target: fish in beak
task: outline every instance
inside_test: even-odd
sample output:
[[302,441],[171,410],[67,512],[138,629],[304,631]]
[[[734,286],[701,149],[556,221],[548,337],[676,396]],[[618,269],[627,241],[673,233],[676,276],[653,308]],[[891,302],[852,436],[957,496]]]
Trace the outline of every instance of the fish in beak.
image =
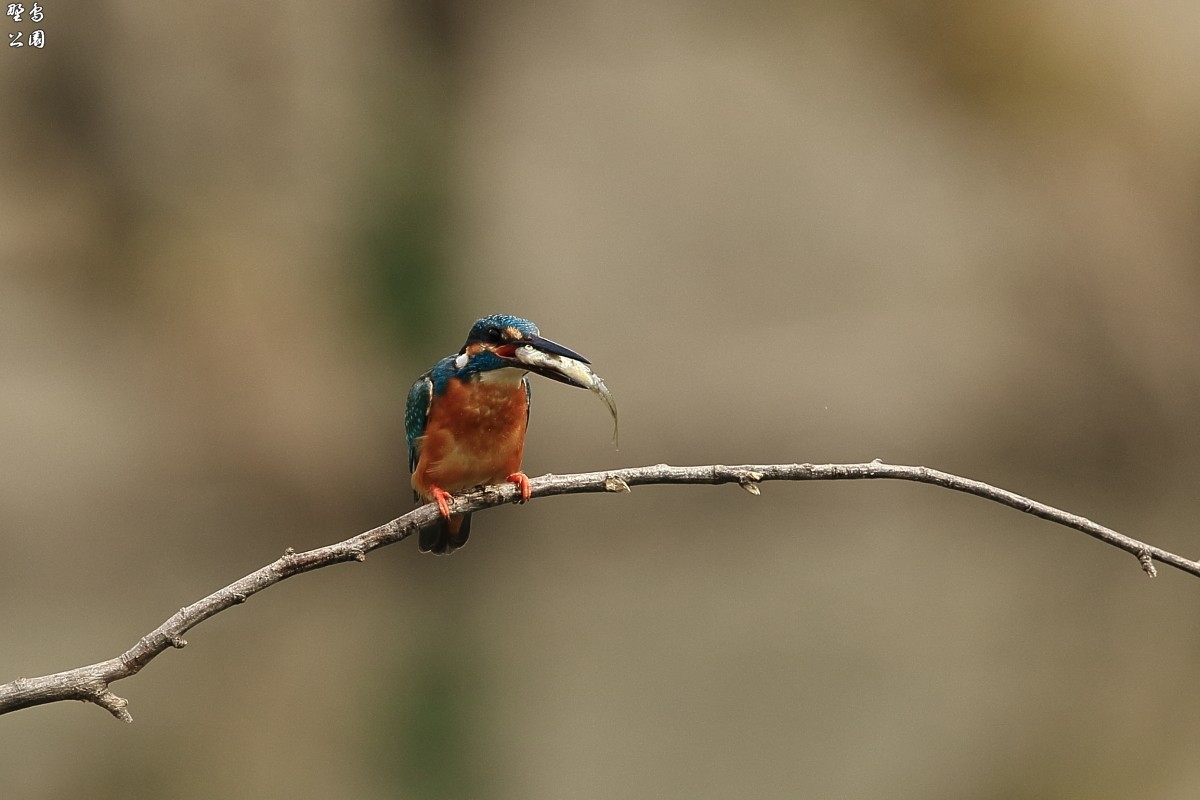
[[528,336],[515,343],[512,357],[529,371],[574,387],[586,389],[597,395],[606,405],[614,421],[613,445],[618,443],[618,416],[614,399],[601,378],[590,368],[588,360],[566,347],[539,336]]

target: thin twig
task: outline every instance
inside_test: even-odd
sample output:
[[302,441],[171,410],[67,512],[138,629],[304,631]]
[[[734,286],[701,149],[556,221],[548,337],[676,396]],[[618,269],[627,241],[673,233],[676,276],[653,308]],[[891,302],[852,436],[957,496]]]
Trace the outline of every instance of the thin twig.
[[[429,503],[385,524],[338,543],[300,553],[287,550],[279,559],[178,611],[117,658],[33,679],[21,678],[0,686],[0,714],[60,700],[80,700],[95,703],[125,722],[132,721],[126,700],[109,691],[112,683],[133,676],[166,649],[185,647],[184,634],[201,622],[294,575],[342,562],[363,561],[368,552],[404,539],[437,521],[437,507]],[[1133,555],[1146,574],[1156,576],[1155,561],[1200,577],[1200,563],[1150,545],[1083,518],[991,485],[921,466],[890,465],[877,461],[857,464],[805,464],[671,467],[665,464],[592,473],[544,476],[530,481],[532,498],[576,493],[629,492],[632,486],[659,484],[736,484],[756,495],[759,483],[766,481],[893,479],[930,484],[987,499],[1087,534]],[[452,501],[453,512],[479,511],[517,500],[517,486],[508,484],[463,492]]]

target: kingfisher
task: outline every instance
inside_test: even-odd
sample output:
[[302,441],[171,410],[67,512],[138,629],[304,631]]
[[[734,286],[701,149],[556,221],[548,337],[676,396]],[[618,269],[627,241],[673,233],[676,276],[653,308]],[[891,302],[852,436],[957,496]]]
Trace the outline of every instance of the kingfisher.
[[[525,319],[508,315],[491,315],[476,321],[458,353],[443,358],[414,383],[407,398],[405,425],[414,500],[437,503],[441,518],[437,524],[420,532],[419,550],[436,554],[450,554],[468,541],[471,523],[470,514],[452,516],[448,505],[452,493],[473,487],[511,481],[519,487],[521,503],[530,500],[530,481],[521,468],[531,398],[528,371],[574,386],[588,388],[576,378],[555,368],[557,356],[589,364],[580,354],[541,336],[538,326]],[[517,350],[528,346],[551,358],[518,360]]]

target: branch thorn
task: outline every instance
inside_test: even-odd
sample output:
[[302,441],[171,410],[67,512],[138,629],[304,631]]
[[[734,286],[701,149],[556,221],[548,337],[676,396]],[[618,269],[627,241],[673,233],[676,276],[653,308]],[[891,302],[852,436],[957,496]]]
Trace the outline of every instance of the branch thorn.
[[1153,562],[1151,554],[1148,550],[1142,549],[1137,555],[1143,571],[1150,577],[1153,578],[1157,576],[1157,570]]

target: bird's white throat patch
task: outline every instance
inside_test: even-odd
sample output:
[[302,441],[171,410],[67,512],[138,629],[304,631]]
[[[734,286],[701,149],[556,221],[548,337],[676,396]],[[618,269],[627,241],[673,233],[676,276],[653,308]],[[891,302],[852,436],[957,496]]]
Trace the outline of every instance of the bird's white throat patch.
[[511,367],[505,367],[498,369],[490,370],[478,373],[478,379],[483,383],[501,386],[517,386],[524,377],[527,371],[522,369]]

